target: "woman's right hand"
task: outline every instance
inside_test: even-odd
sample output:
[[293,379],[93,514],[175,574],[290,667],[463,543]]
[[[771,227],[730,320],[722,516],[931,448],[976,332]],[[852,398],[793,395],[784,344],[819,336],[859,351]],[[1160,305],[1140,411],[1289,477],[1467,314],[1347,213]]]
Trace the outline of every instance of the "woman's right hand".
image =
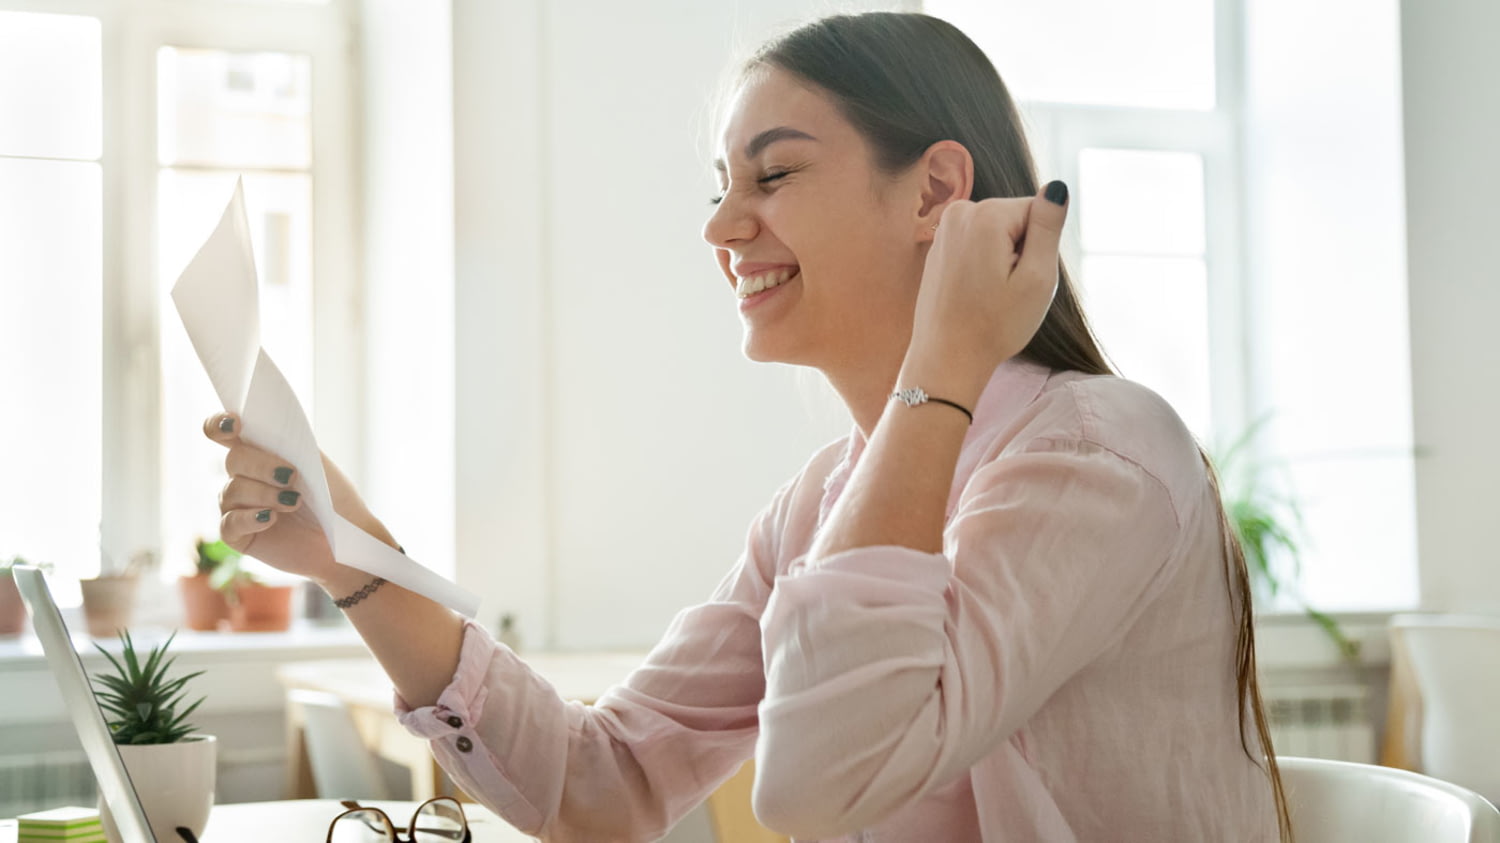
[[[325,584],[348,578],[350,569],[336,562],[321,526],[293,487],[297,475],[289,462],[245,442],[239,437],[240,419],[227,413],[209,417],[202,426],[206,437],[228,448],[225,464],[229,479],[219,495],[221,539],[229,546],[277,568]],[[350,481],[325,455],[322,462],[335,510],[345,518],[395,548],[396,542],[367,508]]]

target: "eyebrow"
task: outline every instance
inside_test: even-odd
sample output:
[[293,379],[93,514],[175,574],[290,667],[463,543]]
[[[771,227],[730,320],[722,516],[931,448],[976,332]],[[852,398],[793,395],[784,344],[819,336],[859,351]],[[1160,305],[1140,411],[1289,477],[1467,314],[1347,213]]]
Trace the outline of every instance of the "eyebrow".
[[[776,142],[786,140],[804,140],[817,141],[817,138],[799,130],[785,126],[780,126],[763,131],[754,136],[746,145],[744,149],[744,157],[753,158],[760,154],[767,147]],[[715,159],[714,164],[715,169],[722,171],[727,169],[725,162],[721,159]]]

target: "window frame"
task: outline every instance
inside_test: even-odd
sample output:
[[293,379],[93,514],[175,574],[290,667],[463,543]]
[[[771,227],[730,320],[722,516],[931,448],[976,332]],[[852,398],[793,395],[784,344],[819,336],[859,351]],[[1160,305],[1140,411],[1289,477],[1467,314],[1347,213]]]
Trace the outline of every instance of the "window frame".
[[[1041,175],[1080,186],[1079,157],[1084,148],[1191,153],[1202,158],[1204,179],[1205,249],[1208,312],[1212,427],[1209,449],[1228,443],[1236,433],[1247,429],[1262,411],[1256,405],[1254,348],[1260,319],[1246,276],[1244,236],[1240,110],[1244,80],[1241,0],[1214,0],[1215,104],[1213,110],[1198,110],[1086,105],[1017,99],[1038,166],[1055,168]],[[1076,224],[1065,231],[1062,257],[1075,274],[1081,271],[1083,254]]]
[[[289,52],[307,55],[312,64],[312,196],[316,426],[324,439],[339,442],[355,459],[345,459],[351,474],[360,476],[363,433],[363,299],[358,279],[360,227],[356,39],[351,0],[329,0],[324,4],[236,0],[0,0],[0,10],[92,17],[100,21],[102,82],[102,297],[101,544],[109,549],[155,549],[168,566],[181,555],[163,546],[160,336],[163,331],[182,329],[159,320],[157,236],[157,50],[164,46],[241,51]],[[64,573],[87,577],[92,571],[80,569]]]
[[[1055,169],[1042,175],[1079,185],[1079,153],[1089,147],[1199,154],[1204,165],[1205,253],[1207,277],[1212,429],[1204,446],[1218,453],[1257,426],[1278,416],[1272,381],[1275,314],[1271,311],[1270,292],[1263,288],[1267,259],[1249,246],[1253,220],[1250,150],[1246,146],[1251,77],[1248,68],[1249,11],[1244,0],[1214,0],[1215,104],[1211,111],[1097,106],[1018,100],[1040,166]],[[1269,476],[1289,476],[1295,463],[1306,462],[1308,454],[1284,453],[1271,433],[1265,430],[1242,445],[1237,462],[1264,466]],[[1262,614],[1301,616],[1295,586],[1260,608]],[[1064,235],[1063,256],[1076,271],[1081,270],[1082,251],[1076,226],[1069,226]],[[1307,559],[1316,564],[1318,534],[1308,531],[1299,542]],[[1385,610],[1373,603],[1338,611],[1337,615],[1362,615]],[[1420,599],[1414,592],[1407,600],[1388,607],[1390,611],[1411,610]],[[1411,559],[1420,584],[1422,560]]]

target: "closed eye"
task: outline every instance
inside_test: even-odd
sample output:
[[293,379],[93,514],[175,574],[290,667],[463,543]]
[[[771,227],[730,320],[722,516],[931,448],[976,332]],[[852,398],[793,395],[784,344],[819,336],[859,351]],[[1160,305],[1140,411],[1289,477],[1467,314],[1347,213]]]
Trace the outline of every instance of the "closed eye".
[[[772,184],[792,174],[796,170],[792,169],[785,169],[770,172],[758,178],[756,181],[757,185],[766,186]],[[721,203],[726,194],[722,192],[715,196],[711,197],[709,201],[711,205],[717,205]]]

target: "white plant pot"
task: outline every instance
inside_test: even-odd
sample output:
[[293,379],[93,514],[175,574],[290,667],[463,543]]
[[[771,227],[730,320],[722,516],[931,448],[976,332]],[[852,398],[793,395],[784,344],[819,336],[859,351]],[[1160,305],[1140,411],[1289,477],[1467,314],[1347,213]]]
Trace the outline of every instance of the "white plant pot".
[[[159,843],[176,843],[182,839],[175,830],[180,826],[190,829],[196,837],[201,837],[213,805],[216,782],[216,740],[214,736],[194,735],[178,743],[151,745],[122,745],[117,747],[133,785],[139,796],[154,834]],[[122,839],[109,810],[100,799],[101,820],[107,839],[112,843],[135,843]]]

